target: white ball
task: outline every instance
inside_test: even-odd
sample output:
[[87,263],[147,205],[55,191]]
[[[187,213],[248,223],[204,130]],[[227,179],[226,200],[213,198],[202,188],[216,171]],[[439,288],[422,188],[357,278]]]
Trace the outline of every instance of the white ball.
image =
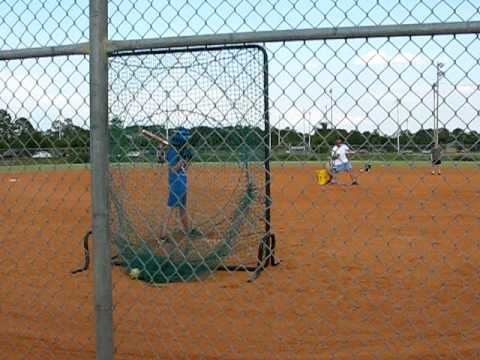
[[140,269],[136,268],[132,268],[129,274],[129,275],[131,279],[136,279],[134,280],[138,279],[141,273]]

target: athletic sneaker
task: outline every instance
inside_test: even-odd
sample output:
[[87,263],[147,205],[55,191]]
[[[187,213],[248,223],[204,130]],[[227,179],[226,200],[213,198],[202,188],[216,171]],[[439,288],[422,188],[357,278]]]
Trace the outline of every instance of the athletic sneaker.
[[189,233],[188,236],[189,238],[194,239],[203,237],[203,233],[199,230],[195,228],[192,228]]
[[159,241],[161,243],[171,243],[173,242],[170,236],[166,235],[164,236],[160,236]]

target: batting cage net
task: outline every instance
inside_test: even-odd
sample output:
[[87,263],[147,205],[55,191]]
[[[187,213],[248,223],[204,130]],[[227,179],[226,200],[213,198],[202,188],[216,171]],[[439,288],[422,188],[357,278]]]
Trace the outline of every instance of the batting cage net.
[[221,268],[256,269],[262,261],[262,247],[269,233],[268,124],[265,51],[255,46],[192,49],[173,51],[154,51],[116,54],[109,59],[110,91],[109,95],[111,142],[110,151],[111,167],[111,225],[113,242],[126,269],[146,281],[157,283],[194,280]]
[[480,359],[480,0],[287,0],[269,1],[247,0],[164,1],[140,0],[0,0],[0,315],[0,359],[72,359],[277,359]]

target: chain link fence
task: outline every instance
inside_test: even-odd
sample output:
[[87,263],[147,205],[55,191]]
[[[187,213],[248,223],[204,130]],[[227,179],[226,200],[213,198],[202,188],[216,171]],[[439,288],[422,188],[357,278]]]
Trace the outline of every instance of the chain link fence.
[[480,10],[475,0],[403,1],[206,1],[202,2],[96,1],[5,1],[0,4],[0,193],[1,288],[0,293],[0,358],[157,358],[161,359],[424,358],[480,358],[480,299],[480,107]]

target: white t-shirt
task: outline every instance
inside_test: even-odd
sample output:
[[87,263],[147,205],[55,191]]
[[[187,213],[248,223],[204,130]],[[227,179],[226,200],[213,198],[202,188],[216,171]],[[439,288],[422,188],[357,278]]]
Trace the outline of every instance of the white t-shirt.
[[349,162],[348,158],[347,157],[347,152],[350,151],[349,147],[345,144],[341,144],[340,146],[335,145],[332,149],[332,153],[331,153],[334,165],[341,165],[341,164]]

